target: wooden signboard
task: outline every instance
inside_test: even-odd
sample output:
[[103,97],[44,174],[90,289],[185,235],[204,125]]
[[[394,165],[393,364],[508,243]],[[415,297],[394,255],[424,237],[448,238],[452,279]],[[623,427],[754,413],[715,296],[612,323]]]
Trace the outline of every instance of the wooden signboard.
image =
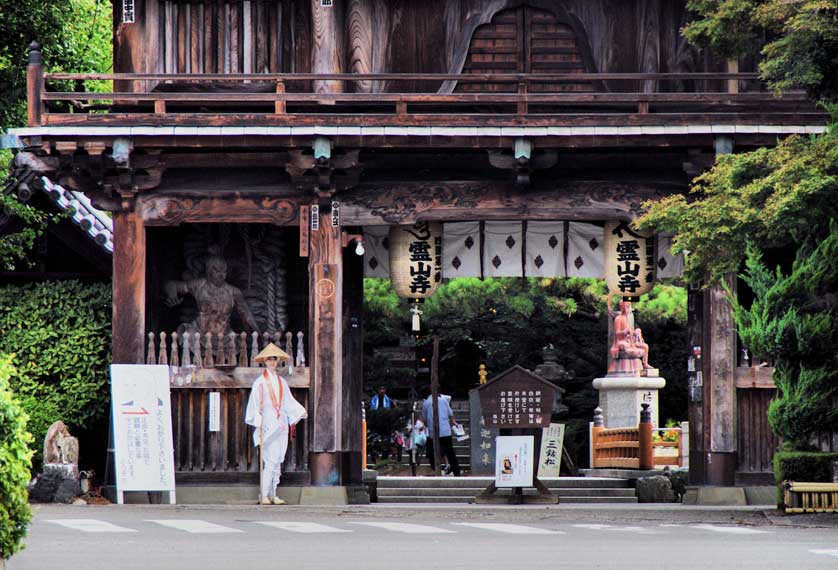
[[549,426],[557,389],[554,385],[520,366],[516,365],[497,376],[484,385],[477,388],[480,398],[480,402],[484,425],[489,428],[510,429],[524,429],[541,428]]

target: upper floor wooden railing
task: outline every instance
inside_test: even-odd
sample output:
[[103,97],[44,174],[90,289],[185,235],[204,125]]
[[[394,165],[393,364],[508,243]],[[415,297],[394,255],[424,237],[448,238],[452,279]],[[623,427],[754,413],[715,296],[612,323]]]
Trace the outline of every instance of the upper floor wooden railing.
[[[809,103],[804,92],[771,93],[762,88],[755,73],[707,73],[435,74],[422,73],[402,74],[204,74],[44,73],[38,52],[32,52],[28,73],[28,125],[324,125],[382,125],[393,126],[462,125],[473,126],[514,125],[550,126],[620,124],[624,125],[708,123],[722,116],[772,116],[782,124],[823,124],[825,115]],[[357,83],[368,82],[408,83],[439,86],[433,92],[351,92]],[[447,84],[484,83],[509,84],[509,91],[457,92],[442,87]],[[113,81],[124,90],[101,93],[84,91],[85,81]],[[585,91],[567,91],[562,86],[586,82],[592,89]],[[338,83],[348,92],[321,92],[321,86]],[[69,85],[74,85],[74,91],[60,91]],[[620,91],[609,90],[608,85],[620,86]]]

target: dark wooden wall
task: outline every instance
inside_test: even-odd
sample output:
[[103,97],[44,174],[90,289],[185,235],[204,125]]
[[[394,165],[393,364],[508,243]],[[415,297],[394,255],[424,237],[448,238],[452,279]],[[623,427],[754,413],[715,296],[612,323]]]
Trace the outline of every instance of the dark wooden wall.
[[[469,47],[476,29],[491,22],[500,12],[527,5],[539,18],[552,17],[569,22],[586,37],[584,51],[591,53],[590,70],[604,72],[653,72],[696,71],[720,68],[717,63],[710,64],[682,39],[679,31],[686,21],[685,0],[450,0],[340,0],[331,8],[322,8],[313,0],[201,0],[137,0],[137,24],[115,24],[115,69],[121,72],[305,72],[318,68],[316,57],[343,58],[340,62],[329,61],[327,67],[359,73],[398,72],[461,72],[467,65]],[[363,82],[352,86],[358,92],[429,89],[438,86]],[[317,43],[343,43],[326,49],[315,49]],[[118,19],[120,7],[117,1],[114,9]]]

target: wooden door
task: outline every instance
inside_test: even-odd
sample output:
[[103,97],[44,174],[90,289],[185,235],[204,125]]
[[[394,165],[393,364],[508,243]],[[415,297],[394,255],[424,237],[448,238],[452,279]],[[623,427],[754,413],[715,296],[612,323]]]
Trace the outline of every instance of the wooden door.
[[[564,74],[593,72],[587,39],[583,33],[568,20],[562,20],[556,13],[527,6],[521,6],[517,8],[500,11],[488,23],[478,27],[473,34],[462,73],[513,73]],[[583,81],[560,81],[548,83],[534,83],[527,86],[530,92],[546,91],[593,92],[593,83]],[[467,83],[459,82],[457,92],[514,92],[518,90],[518,84],[482,82]]]

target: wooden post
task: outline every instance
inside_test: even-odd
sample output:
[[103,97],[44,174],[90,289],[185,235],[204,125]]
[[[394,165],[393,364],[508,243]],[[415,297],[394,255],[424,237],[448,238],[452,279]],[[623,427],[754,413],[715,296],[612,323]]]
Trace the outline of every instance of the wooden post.
[[44,86],[44,78],[42,54],[38,43],[32,42],[29,46],[29,54],[27,70],[27,98],[28,126],[32,127],[37,126],[41,126],[42,116],[44,110],[43,103],[41,98]]
[[[729,79],[727,82],[727,93],[732,94],[739,94],[739,79]],[[739,66],[738,59],[730,59],[726,61],[726,71],[729,73],[739,73]]]
[[651,414],[648,404],[641,404],[642,410],[640,414],[640,422],[638,427],[639,433],[639,469],[652,469],[654,465],[652,434],[652,427]]
[[113,297],[112,324],[113,340],[113,362],[121,364],[142,364],[144,360],[146,277],[146,242],[145,229],[142,219],[134,211],[123,211],[114,212]]
[[[286,101],[282,100],[277,100],[275,103],[275,114],[286,114]],[[283,81],[279,80],[276,85],[276,94],[285,94],[285,86]]]
[[[340,228],[322,222],[319,229],[311,232],[309,264],[310,365],[312,398],[311,420],[311,484],[316,485],[339,485],[341,481],[341,462],[338,452],[342,451],[341,430],[343,426],[343,377],[342,373],[343,353],[342,331],[343,327],[343,266]],[[321,205],[321,213],[328,211],[328,202]]]
[[604,419],[601,408],[597,407],[594,412],[593,422],[590,431],[590,468],[596,468],[599,457],[597,446],[600,440],[602,431],[604,431]]
[[439,413],[439,383],[438,370],[439,348],[439,337],[433,336],[433,351],[431,373],[432,406],[433,416],[433,442],[434,450],[433,450],[435,466],[435,474],[439,474],[441,470],[440,432]]
[[361,409],[361,432],[362,438],[361,442],[362,450],[362,469],[365,470],[367,469],[367,424],[366,420],[365,409],[362,402]]

